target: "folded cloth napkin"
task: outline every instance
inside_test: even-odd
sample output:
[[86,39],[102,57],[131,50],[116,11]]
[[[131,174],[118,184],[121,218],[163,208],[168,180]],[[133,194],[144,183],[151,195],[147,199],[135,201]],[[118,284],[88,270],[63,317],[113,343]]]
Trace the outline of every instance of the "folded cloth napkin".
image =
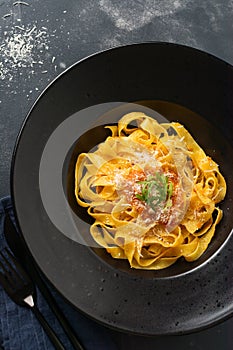
[[[0,284],[0,349],[9,350],[53,350],[54,348],[41,325],[30,310],[26,308],[18,306],[9,298]],[[100,325],[81,314],[70,306],[50,285],[49,287],[58,304],[77,333],[79,338],[86,350],[115,350],[117,348],[111,336],[112,332],[106,328]],[[37,303],[40,310],[59,337],[67,350],[73,349],[73,348],[58,321],[50,309],[40,292],[37,289]],[[5,197],[0,200],[0,250],[7,246],[3,233],[4,229],[4,221],[5,213],[8,212],[15,224],[11,201],[10,197]]]

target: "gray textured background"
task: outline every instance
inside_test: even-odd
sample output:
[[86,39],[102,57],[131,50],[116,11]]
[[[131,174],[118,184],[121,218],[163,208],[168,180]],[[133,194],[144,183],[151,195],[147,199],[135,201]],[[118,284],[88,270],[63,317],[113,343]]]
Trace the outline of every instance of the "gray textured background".
[[[68,67],[80,59],[97,51],[120,45],[144,41],[164,41],[180,43],[204,50],[228,62],[233,64],[233,0],[144,0],[139,1],[97,0],[29,0],[24,4],[18,4],[14,1],[0,1],[0,197],[9,194],[9,177],[12,152],[16,138],[23,120],[37,98],[49,82]],[[143,347],[150,349],[193,349],[232,349],[231,345],[233,341],[231,331],[233,327],[233,320],[229,319],[220,325],[199,333],[187,336],[150,339],[119,334],[116,337],[121,349],[139,349]],[[19,58],[14,60],[9,52],[9,42],[12,36],[25,32],[29,33],[32,28],[34,41],[28,49],[33,63],[25,58],[20,62]]]
[[[78,60],[94,52],[123,44],[144,41],[165,41],[181,43],[205,50],[233,64],[233,0],[155,0],[133,1],[105,0],[67,0],[62,1],[42,0],[31,0],[26,2],[30,5],[13,5],[15,1],[0,1],[0,29],[1,45],[4,41],[7,32],[11,32],[17,25],[32,29],[34,25],[41,31],[46,28],[44,40],[48,46],[40,54],[40,49],[36,46],[32,49],[34,57],[40,60],[44,64],[36,64],[32,67],[19,67],[11,70],[8,76],[0,80],[0,111],[1,119],[0,123],[1,151],[0,155],[1,177],[0,196],[9,193],[9,168],[13,145],[23,119],[26,115],[34,102],[46,86],[50,82],[62,71]],[[21,32],[17,28],[15,32]]]

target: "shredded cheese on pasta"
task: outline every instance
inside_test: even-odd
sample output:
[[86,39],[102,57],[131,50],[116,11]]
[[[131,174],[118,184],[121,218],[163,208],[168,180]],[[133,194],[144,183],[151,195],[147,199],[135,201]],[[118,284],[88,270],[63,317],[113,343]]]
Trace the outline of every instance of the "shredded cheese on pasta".
[[179,257],[183,257],[188,261],[193,261],[199,258],[207,248],[215,232],[216,226],[222,218],[222,210],[216,206],[219,202],[223,200],[226,193],[226,184],[224,178],[219,171],[217,164],[209,157],[205,153],[188,132],[181,124],[175,122],[160,124],[152,118],[140,112],[132,112],[124,116],[119,120],[118,125],[108,126],[112,135],[90,152],[80,154],[77,160],[75,171],[75,193],[78,204],[87,208],[88,214],[94,218],[94,222],[90,228],[90,232],[95,241],[116,259],[128,259],[131,267],[141,269],[163,269],[175,263]]

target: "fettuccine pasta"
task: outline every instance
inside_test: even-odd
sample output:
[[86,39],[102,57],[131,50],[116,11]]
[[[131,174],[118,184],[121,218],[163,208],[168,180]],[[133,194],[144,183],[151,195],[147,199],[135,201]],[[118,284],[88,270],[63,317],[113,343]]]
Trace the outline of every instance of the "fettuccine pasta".
[[90,228],[90,232],[95,241],[116,259],[128,259],[131,268],[159,270],[165,268],[176,262],[178,258],[184,257],[186,261],[193,261],[199,258],[207,248],[223,215],[222,210],[216,205],[223,200],[226,192],[226,184],[224,178],[219,171],[218,165],[206,154],[182,125],[176,122],[160,124],[154,119],[140,112],[132,112],[122,117],[116,125],[106,127],[112,132],[105,141],[89,152],[80,154],[77,160],[75,172],[75,193],[78,204],[87,208],[88,214],[94,218],[94,222]]

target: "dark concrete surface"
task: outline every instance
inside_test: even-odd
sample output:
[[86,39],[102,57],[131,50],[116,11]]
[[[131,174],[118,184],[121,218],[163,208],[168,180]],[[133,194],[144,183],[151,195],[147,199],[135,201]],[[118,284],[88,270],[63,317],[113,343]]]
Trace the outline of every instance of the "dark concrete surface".
[[[30,0],[23,2],[11,0],[0,0],[0,197],[9,194],[9,178],[12,153],[16,138],[23,120],[38,97],[46,86],[56,77],[68,67],[77,61],[97,51],[124,44],[146,41],[165,41],[185,44],[209,52],[233,65],[233,0],[153,0],[135,1],[103,0]],[[120,349],[187,349],[204,350],[209,348],[213,350],[229,350],[233,348],[233,318],[207,330],[191,335],[172,337],[146,338],[118,333],[112,333]]]

